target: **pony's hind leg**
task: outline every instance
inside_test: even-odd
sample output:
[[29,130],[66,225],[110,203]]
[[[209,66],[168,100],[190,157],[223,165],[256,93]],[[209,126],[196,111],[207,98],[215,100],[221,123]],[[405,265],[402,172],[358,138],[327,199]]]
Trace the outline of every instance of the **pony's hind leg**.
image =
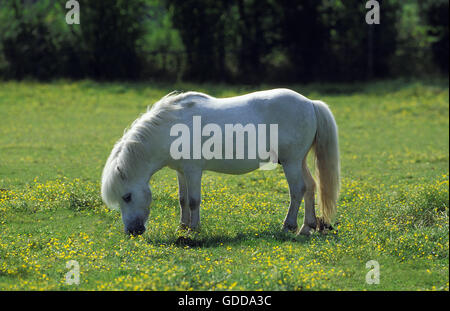
[[306,155],[302,162],[302,174],[306,187],[305,195],[304,197],[305,207],[304,222],[300,230],[299,234],[308,235],[312,232],[311,231],[316,229],[317,223],[315,212],[315,203],[314,199],[315,187],[315,182],[307,166],[306,159]]
[[180,215],[180,222],[179,229],[182,230],[187,229],[190,223],[190,213],[188,195],[187,189],[186,180],[183,174],[179,172],[177,172],[178,181],[179,193]]
[[285,175],[289,186],[290,198],[290,204],[289,209],[284,221],[283,227],[283,231],[287,232],[288,231],[296,232],[298,227],[297,222],[297,218],[299,207],[303,198],[306,188],[305,183],[302,176],[302,170],[299,161],[291,161],[293,162],[284,163],[282,164]]

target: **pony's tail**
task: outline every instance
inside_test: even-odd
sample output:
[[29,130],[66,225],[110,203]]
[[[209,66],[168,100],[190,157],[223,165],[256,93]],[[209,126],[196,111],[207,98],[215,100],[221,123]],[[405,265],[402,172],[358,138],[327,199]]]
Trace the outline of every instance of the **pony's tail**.
[[313,101],[317,122],[317,129],[315,139],[313,146],[315,154],[316,172],[316,178],[319,185],[319,206],[323,219],[326,224],[330,224],[336,213],[336,208],[340,185],[340,161],[338,141],[338,132],[336,123],[332,113],[326,104],[320,101]]

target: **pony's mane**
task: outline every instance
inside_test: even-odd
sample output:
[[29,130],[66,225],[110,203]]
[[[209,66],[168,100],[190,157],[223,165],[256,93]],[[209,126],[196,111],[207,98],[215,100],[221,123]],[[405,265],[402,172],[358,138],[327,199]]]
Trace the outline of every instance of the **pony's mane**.
[[125,129],[124,134],[121,139],[116,142],[103,170],[102,177],[102,199],[111,209],[117,209],[118,200],[123,194],[126,182],[132,177],[138,175],[141,168],[140,164],[149,159],[149,147],[147,143],[152,135],[156,134],[159,127],[164,124],[177,118],[176,111],[185,107],[192,107],[198,101],[212,98],[205,94],[197,92],[179,92],[175,91],[168,94],[153,105],[148,107],[147,112],[138,117],[131,125],[130,127]]

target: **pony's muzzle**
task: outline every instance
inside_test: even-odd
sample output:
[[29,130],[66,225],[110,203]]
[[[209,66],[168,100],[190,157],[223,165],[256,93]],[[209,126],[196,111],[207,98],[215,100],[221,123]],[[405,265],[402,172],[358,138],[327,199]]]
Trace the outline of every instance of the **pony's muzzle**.
[[146,229],[145,230],[145,226],[141,225],[143,226],[135,227],[137,228],[127,229],[125,230],[127,234],[130,234],[134,236],[140,235],[144,233]]
[[134,236],[140,235],[144,233],[146,229],[145,226],[145,225],[136,223],[131,226],[125,228],[125,232]]

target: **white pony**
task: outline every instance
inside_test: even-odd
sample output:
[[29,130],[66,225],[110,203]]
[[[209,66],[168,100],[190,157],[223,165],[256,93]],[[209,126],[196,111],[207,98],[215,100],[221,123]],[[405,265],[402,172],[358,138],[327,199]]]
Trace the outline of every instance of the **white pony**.
[[[142,234],[145,230],[152,198],[149,183],[151,176],[157,171],[166,166],[177,171],[181,214],[180,224],[181,228],[198,229],[200,219],[201,183],[202,172],[206,170],[234,174],[243,174],[259,168],[262,161],[266,160],[259,157],[225,158],[216,157],[207,159],[203,157],[193,159],[186,157],[175,159],[171,154],[174,141],[180,138],[174,137],[173,126],[183,124],[193,131],[193,117],[200,117],[203,123],[214,124],[216,130],[224,130],[227,124],[268,124],[276,124],[278,131],[277,150],[270,149],[271,154],[276,153],[277,162],[282,165],[289,186],[290,198],[290,206],[283,225],[285,231],[297,231],[297,213],[303,197],[305,201],[304,223],[298,234],[308,235],[317,228],[330,225],[336,211],[336,206],[339,190],[339,177],[340,171],[337,126],[333,116],[327,105],[320,101],[311,100],[291,90],[285,89],[274,89],[235,97],[218,99],[199,92],[169,93],[136,120],[115,145],[105,165],[102,176],[102,200],[111,208],[121,210],[125,232],[133,234]],[[306,160],[309,149],[314,149],[319,190],[319,205],[322,217],[316,219],[314,198],[315,182],[308,169]],[[201,138],[204,143],[208,135],[203,132]],[[223,150],[227,142],[221,146],[214,147]],[[248,138],[244,146],[249,147]]]

